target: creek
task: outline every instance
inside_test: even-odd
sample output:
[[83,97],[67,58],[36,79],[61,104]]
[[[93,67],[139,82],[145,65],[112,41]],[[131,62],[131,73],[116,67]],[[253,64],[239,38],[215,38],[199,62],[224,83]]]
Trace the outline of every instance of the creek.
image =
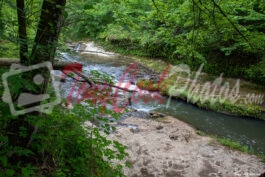
[[[247,118],[231,116],[211,111],[201,109],[197,107],[177,99],[171,99],[169,107],[166,107],[168,98],[164,97],[164,103],[158,103],[158,101],[150,99],[147,103],[142,100],[133,101],[132,108],[147,112],[154,111],[163,113],[177,118],[204,132],[224,138],[228,138],[241,144],[244,145],[258,153],[261,153],[265,155],[265,121]],[[114,77],[114,82],[118,83],[129,65],[134,62],[132,59],[111,53],[104,52],[102,49],[95,47],[93,43],[88,43],[81,54],[76,54],[62,53],[62,61],[78,62],[82,64],[84,73],[88,74],[90,70],[97,70],[101,72],[104,72]],[[67,82],[61,86],[61,96],[66,98],[73,83]],[[148,77],[148,72],[143,72],[142,76],[138,77]],[[127,76],[124,80],[124,82],[128,82],[131,76]],[[78,51],[80,50],[80,44],[74,49]],[[151,93],[145,91],[146,94]],[[129,94],[128,92],[123,94]]]

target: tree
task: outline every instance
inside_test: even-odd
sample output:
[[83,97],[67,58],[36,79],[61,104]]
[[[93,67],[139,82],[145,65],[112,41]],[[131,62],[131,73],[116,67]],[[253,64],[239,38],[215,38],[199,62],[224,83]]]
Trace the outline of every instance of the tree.
[[[17,7],[18,23],[18,29],[20,49],[20,60],[22,65],[28,66],[44,62],[45,61],[49,61],[53,63],[57,44],[62,24],[63,16],[63,11],[67,0],[44,0],[42,6],[41,13],[36,36],[31,55],[28,54],[28,50],[27,33],[25,6],[24,0],[17,0],[16,3]],[[32,124],[25,120],[25,117],[30,115],[37,115],[40,113],[34,112],[29,114],[20,116],[16,119],[11,120],[6,128],[7,135],[10,146],[29,147],[32,139],[32,134],[35,134],[37,129]],[[12,95],[12,100],[16,100],[21,93],[30,93],[34,94],[39,95],[46,93],[48,81],[49,81],[49,71],[47,70],[38,69],[26,74],[21,76],[21,80],[25,84],[20,84],[21,88],[18,89],[18,93]],[[36,88],[32,83],[32,78],[37,74],[41,74],[44,78],[44,82]],[[26,135],[21,137],[21,127],[26,128]],[[36,106],[42,103],[38,102],[30,106]],[[14,87],[18,84],[13,83]],[[18,82],[15,79],[14,82]]]
[[[0,102],[1,109],[0,116],[0,171],[2,176],[70,176],[107,176],[111,177],[122,176],[122,165],[108,164],[113,159],[117,159],[121,160],[128,155],[125,151],[125,147],[118,142],[109,140],[105,137],[101,136],[98,127],[87,127],[81,126],[89,119],[94,120],[97,116],[98,120],[107,121],[104,118],[98,117],[99,113],[110,114],[112,117],[117,118],[117,114],[104,109],[99,104],[87,111],[86,107],[80,106],[70,112],[64,110],[59,106],[54,108],[53,112],[49,115],[41,114],[34,112],[18,116],[12,116],[7,105]],[[24,0],[17,0],[18,28],[21,63],[27,66],[38,64],[47,61],[53,63],[58,40],[63,21],[66,0],[43,0],[39,22],[31,53],[29,54],[30,39],[27,36],[28,15],[25,6]],[[29,93],[39,95],[47,92],[49,70],[40,68],[20,75],[22,76],[15,76],[8,81],[9,88],[15,90],[11,98],[15,101],[20,93]],[[44,82],[38,86],[32,85],[32,78],[38,74],[44,75]],[[42,103],[38,102],[30,105],[31,108],[39,105]],[[106,125],[106,133],[110,131],[110,126]]]
[[16,0],[17,9],[18,25],[19,42],[20,44],[20,60],[22,65],[25,65],[27,62],[28,47],[27,40],[26,20],[25,5],[25,4],[24,0]]

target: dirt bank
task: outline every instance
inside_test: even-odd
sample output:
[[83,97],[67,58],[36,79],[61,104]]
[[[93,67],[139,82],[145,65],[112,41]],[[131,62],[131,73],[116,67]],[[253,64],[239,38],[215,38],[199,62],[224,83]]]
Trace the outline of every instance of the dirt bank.
[[127,118],[121,123],[139,126],[137,130],[133,130],[132,128],[123,126],[117,126],[117,131],[113,134],[109,135],[109,139],[114,139],[128,146],[127,152],[131,155],[126,161],[130,163],[131,167],[124,170],[125,174],[130,177],[212,177],[232,177],[239,176],[254,177],[258,176],[265,171],[265,164],[260,161],[256,156],[242,153],[240,152],[231,150],[221,145],[215,140],[209,137],[197,135],[195,129],[184,123],[172,117],[166,116],[158,121],[132,117]]

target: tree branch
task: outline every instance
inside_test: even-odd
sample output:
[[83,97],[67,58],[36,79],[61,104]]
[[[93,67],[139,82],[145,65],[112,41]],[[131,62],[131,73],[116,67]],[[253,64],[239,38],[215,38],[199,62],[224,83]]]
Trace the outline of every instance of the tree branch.
[[74,77],[70,75],[67,75],[67,77],[70,77],[79,82],[87,82],[92,86],[97,84],[101,85],[105,85],[119,89],[129,92],[137,92],[134,90],[130,90],[126,88],[121,87],[114,85],[104,82],[100,81],[95,81],[82,73],[78,71],[73,71],[74,73],[78,75],[85,80],[79,80]]
[[220,11],[220,12],[227,20],[237,32],[249,45],[253,50],[254,48],[250,42],[249,41],[244,35],[236,26],[232,21],[226,14],[222,9],[215,1],[216,0],[211,0],[216,8]]

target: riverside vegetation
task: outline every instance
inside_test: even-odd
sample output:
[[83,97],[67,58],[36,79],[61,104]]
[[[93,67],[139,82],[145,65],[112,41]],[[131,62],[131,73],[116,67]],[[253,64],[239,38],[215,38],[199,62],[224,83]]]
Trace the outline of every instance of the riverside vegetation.
[[[167,1],[159,0],[133,0],[129,1],[115,0],[68,1],[56,0],[19,1],[9,0],[0,2],[0,57],[20,58],[22,63],[32,64],[44,61],[53,61],[56,47],[62,51],[66,48],[61,45],[56,45],[59,40],[59,44],[63,44],[68,40],[89,38],[111,48],[127,54],[146,56],[154,58],[161,58],[165,61],[172,64],[188,64],[192,70],[198,69],[201,64],[205,64],[204,72],[218,75],[224,72],[226,77],[242,78],[256,83],[260,85],[265,85],[265,54],[264,21],[265,5],[261,0],[217,1],[195,0],[191,1],[183,0],[171,0]],[[85,108],[78,107],[71,113],[56,107],[51,115],[30,114],[22,116],[12,116],[6,104],[0,102],[1,106],[0,138],[0,172],[5,176],[77,176],[124,176],[121,172],[122,165],[108,162],[115,159],[121,160],[126,156],[125,147],[116,141],[112,142],[99,134],[97,128],[87,127],[88,133],[82,125],[86,119],[92,120],[101,110],[100,106],[91,109],[88,113]],[[249,105],[240,109],[228,103],[224,108],[237,112],[254,108],[254,113],[241,115],[259,117],[255,105]],[[13,88],[15,92],[14,97],[26,88],[19,87],[24,84],[16,81],[17,87]],[[34,88],[27,85],[31,93],[35,93]],[[47,92],[44,88],[36,93]],[[58,40],[61,25],[63,30]],[[3,89],[1,84],[0,95],[2,95]],[[176,78],[172,78],[173,86]],[[30,83],[25,78],[24,83]],[[114,113],[105,112],[113,116]],[[114,148],[109,148],[112,144]],[[1,69],[2,73],[6,71]],[[110,127],[106,124],[106,128]]]
[[[264,102],[265,78],[265,55],[264,51],[265,43],[264,37],[265,13],[265,4],[258,0],[253,1],[247,0],[214,2],[216,1],[199,1],[171,0],[166,2],[161,0],[142,0],[144,1],[135,0],[129,1],[113,0],[95,0],[90,2],[78,3],[73,2],[71,7],[76,9],[78,13],[72,13],[69,11],[68,17],[69,23],[80,18],[80,22],[74,27],[70,26],[64,31],[74,39],[80,39],[89,38],[96,41],[107,49],[127,55],[137,55],[142,57],[157,58],[153,60],[145,60],[139,57],[137,61],[148,65],[155,69],[161,64],[160,71],[166,69],[160,60],[168,64],[176,65],[181,64],[187,64],[193,72],[190,78],[184,75],[175,86],[177,75],[172,75],[164,81],[168,87],[158,88],[154,88],[156,83],[152,84],[153,81],[142,81],[137,85],[144,86],[148,86],[152,90],[159,90],[165,92],[169,95],[169,88],[173,86],[180,87],[187,83],[189,79],[193,79],[201,65],[204,64],[203,68],[203,72],[208,73],[199,77],[197,82],[202,86],[198,89],[202,91],[203,84],[209,81],[211,83],[222,74],[223,81],[213,96],[219,96],[221,86],[228,86],[224,83],[229,81],[230,91],[237,82],[227,77],[240,79],[240,98],[235,103],[231,103],[228,99],[222,103],[218,102],[211,104],[205,93],[203,96],[206,100],[203,102],[196,98],[196,95],[188,94],[188,88],[177,97],[186,101],[187,99],[192,103],[202,108],[214,110],[231,114],[262,119],[265,118],[264,112],[265,108]],[[84,9],[77,9],[82,6]],[[251,81],[252,83],[247,82],[243,80]]]
[[[0,176],[10,177],[17,176],[29,177],[32,176],[59,177],[74,176],[91,177],[95,176],[99,177],[108,176],[124,176],[121,168],[127,164],[118,162],[128,155],[125,151],[126,147],[118,142],[107,140],[106,137],[110,130],[110,126],[103,116],[107,115],[118,119],[119,115],[111,111],[106,110],[96,103],[87,102],[87,107],[79,105],[70,111],[65,109],[60,105],[54,107],[52,114],[41,114],[37,111],[33,112],[27,112],[18,116],[11,115],[9,104],[4,103],[2,100],[4,89],[2,76],[0,82],[0,96],[1,94],[0,109]],[[35,1],[13,0],[9,1],[0,1],[0,58],[19,58],[22,65],[29,66],[45,62],[54,63],[55,53],[62,24],[67,15],[65,10],[66,0],[39,0]],[[54,99],[54,93],[48,71],[43,71],[40,67],[36,70],[12,77],[8,77],[7,82],[13,107],[23,110],[23,107],[17,103],[17,100],[22,93],[27,93],[37,95],[48,94],[51,99],[43,102],[39,101],[33,104],[26,106],[35,108]],[[85,121],[92,121],[96,119],[102,121],[105,132],[105,135],[99,131],[98,127],[84,125]],[[36,85],[32,80],[38,73],[45,81]],[[0,72],[0,76],[9,71],[9,68],[1,67]]]
[[[7,136],[11,130],[7,128],[8,123],[12,120],[18,119],[20,117],[11,115],[8,104],[0,102],[1,109],[0,114],[1,119],[0,126],[0,170],[1,176],[11,177],[12,176],[21,176],[25,177],[36,176],[50,176],[54,177],[75,176],[111,176],[109,177],[123,176],[122,169],[126,164],[122,163],[118,163],[118,160],[122,160],[129,155],[125,151],[127,147],[116,141],[107,140],[106,135],[110,134],[110,129],[116,130],[108,124],[109,120],[106,116],[110,116],[116,119],[119,119],[119,114],[105,109],[101,106],[87,101],[86,106],[76,105],[73,110],[68,110],[60,106],[56,106],[51,114],[44,114],[36,116],[30,115],[26,116],[25,120],[36,127],[36,133],[31,135],[32,139],[31,143],[25,147],[13,146],[9,144],[9,140]],[[86,126],[86,121],[101,121],[104,129],[105,135],[101,133],[98,127],[94,126]],[[20,125],[19,129],[20,133],[19,138],[24,138],[28,134],[26,125]],[[0,96],[4,90],[1,78],[0,87]],[[0,75],[8,70],[1,69]],[[112,159],[117,162],[111,163]]]
[[[243,116],[259,118],[264,119],[264,111],[265,107],[264,103],[265,77],[265,55],[264,51],[265,43],[264,37],[265,13],[265,4],[258,0],[253,1],[247,0],[214,2],[216,1],[199,1],[171,0],[166,2],[159,0],[152,1],[148,0],[139,1],[137,0],[128,1],[114,0],[94,0],[89,2],[81,2],[69,1],[66,8],[66,18],[61,39],[62,45],[64,40],[89,38],[96,41],[101,45],[108,49],[127,55],[136,55],[155,58],[159,58],[168,63],[175,65],[182,64],[187,64],[194,72],[204,63],[203,71],[209,74],[198,77],[198,82],[203,86],[205,82],[210,81],[213,83],[214,79],[218,77],[223,73],[223,81],[220,86],[224,86],[226,81],[230,82],[230,88],[235,85],[234,81],[229,81],[228,77],[236,78],[240,79],[240,94],[241,98],[234,104],[227,100],[223,103],[210,104],[207,98],[203,103],[192,95],[188,100],[200,107]],[[8,40],[3,40],[0,49],[2,55],[10,56],[10,54],[5,52],[7,48],[16,49],[10,42],[16,42],[16,35],[8,35],[8,31],[15,31],[14,25],[9,23],[8,20],[2,22],[6,26],[1,30],[6,29],[4,35]],[[147,61],[143,59],[139,59],[139,63],[145,63],[156,69],[156,65],[160,65],[165,66],[158,60],[153,60]],[[170,86],[175,85],[177,75],[173,75],[164,81]],[[2,8],[2,16],[8,19],[15,18],[7,9]],[[244,101],[247,96],[252,97],[251,93],[258,97],[259,100],[246,102]],[[188,95],[186,90],[177,97],[187,100]],[[31,24],[37,23],[35,16],[29,16]],[[177,86],[180,86],[187,82],[184,76]],[[138,84],[143,85],[152,85],[145,81]],[[32,38],[34,33],[30,32],[28,37]],[[256,83],[253,84],[243,81],[242,79]],[[165,88],[162,92],[168,91],[168,88]],[[30,24],[29,31],[33,30]],[[5,3],[3,7],[9,7]],[[30,6],[35,7],[34,3]],[[60,49],[65,50],[62,46]]]

